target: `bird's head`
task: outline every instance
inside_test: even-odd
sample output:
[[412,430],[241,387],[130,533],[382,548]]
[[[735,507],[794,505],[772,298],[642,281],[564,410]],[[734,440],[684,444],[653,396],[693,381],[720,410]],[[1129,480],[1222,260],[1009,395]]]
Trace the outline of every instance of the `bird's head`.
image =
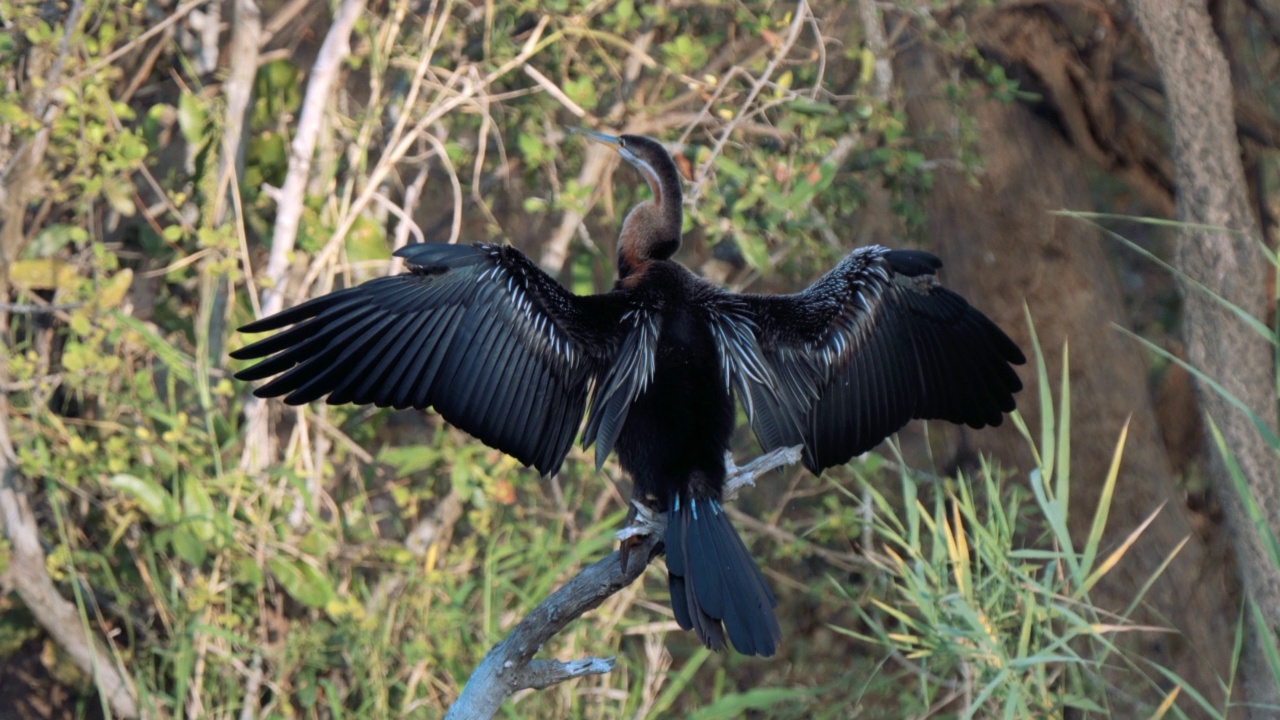
[[627,215],[620,232],[618,250],[618,273],[621,280],[641,272],[650,261],[670,259],[679,248],[682,222],[682,193],[677,169],[670,155],[662,144],[648,137],[628,134],[613,136],[574,127],[572,130],[589,138],[615,147],[620,156],[641,173],[653,194],[653,199],[642,202]]

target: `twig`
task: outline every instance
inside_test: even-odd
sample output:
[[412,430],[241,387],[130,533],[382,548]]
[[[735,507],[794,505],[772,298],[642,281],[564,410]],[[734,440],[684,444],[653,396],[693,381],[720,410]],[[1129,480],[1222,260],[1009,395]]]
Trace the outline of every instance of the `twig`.
[[[261,313],[265,316],[278,312],[283,305],[285,279],[295,242],[312,159],[331,92],[341,65],[349,53],[349,37],[365,5],[364,0],[344,0],[335,17],[313,65],[291,150],[286,180],[277,197],[277,214],[272,236],[272,248],[265,276]],[[268,429],[267,401],[251,396],[244,405],[246,440],[240,467],[256,473],[266,466],[271,456],[271,434]]]
[[311,0],[291,0],[278,8],[263,26],[262,41],[264,45],[268,43],[311,4]]
[[231,35],[229,50],[230,60],[227,77],[222,88],[225,105],[224,126],[221,141],[221,154],[217,182],[218,193],[214,200],[213,223],[220,226],[223,222],[228,208],[232,205],[230,195],[239,191],[234,181],[244,175],[244,159],[247,142],[244,130],[247,123],[253,92],[261,30],[261,15],[256,0],[236,0],[233,5],[234,31]]
[[[425,235],[422,229],[412,217],[412,209],[416,207],[418,198],[422,191],[429,176],[428,166],[424,164],[419,170],[415,178],[405,189],[403,199],[403,208],[401,213],[396,215],[401,219],[396,228],[394,239],[394,246],[397,251],[407,244],[408,236],[412,233],[418,242],[425,242]],[[388,274],[396,274],[402,271],[405,263],[403,258],[396,256],[392,259]]]
[[138,46],[169,27],[183,19],[193,10],[201,5],[206,4],[210,0],[190,0],[177,8],[162,21],[158,23],[131,41],[123,45],[71,78],[71,82],[77,82],[98,72],[111,64],[116,60],[130,53]]
[[0,303],[0,311],[16,314],[26,314],[31,315],[52,314],[63,311],[72,310],[82,307],[84,303],[78,302],[73,303],[47,304],[28,304]]
[[259,695],[264,676],[262,656],[259,651],[255,651],[252,657],[249,669],[249,675],[245,685],[245,689],[240,716],[240,720],[252,720],[256,717],[259,706]]
[[742,466],[734,464],[731,452],[725,452],[725,461],[727,476],[724,491],[724,500],[733,501],[743,487],[754,486],[755,478],[772,470],[797,463],[801,460],[803,446],[797,446],[778,448]]
[[810,12],[807,0],[799,0],[789,29],[777,52],[753,84],[746,99],[742,104],[744,111],[739,113],[724,127],[706,159],[695,175],[697,181],[688,194],[686,204],[693,205],[698,200],[709,176],[710,168],[738,124],[751,114],[746,111],[766,86],[776,69],[787,56],[797,40]]
[[579,118],[584,117],[589,113],[566,95],[562,90],[543,74],[531,65],[526,64],[523,69],[533,80],[564,107]]
[[26,380],[16,381],[12,381],[0,379],[0,392],[9,393],[23,391],[30,391],[45,385],[55,387],[61,384],[63,380],[63,373],[49,373],[39,375]]
[[859,15],[863,25],[866,48],[874,56],[872,95],[875,100],[880,103],[887,101],[892,84],[892,68],[885,33],[881,25],[874,0],[857,0]]
[[[567,209],[554,233],[544,245],[539,261],[541,267],[553,273],[558,273],[567,261],[569,245],[574,235],[582,225],[584,215],[576,209]],[[606,146],[591,142],[587,148],[585,160],[580,170],[577,180],[579,187],[599,187],[602,179],[613,161],[614,152]],[[624,75],[624,83],[632,83],[639,76],[654,34],[652,29],[640,36],[630,47]],[[626,108],[620,97],[603,114],[606,120],[612,119]],[[646,132],[634,125],[623,132]]]
[[463,506],[459,495],[456,490],[451,490],[437,505],[429,516],[417,524],[406,537],[404,543],[406,548],[415,555],[420,556],[426,554],[432,544],[447,540],[457,522],[462,518]]
[[470,677],[462,693],[449,710],[445,720],[467,720],[492,718],[506,698],[519,690],[531,688],[541,689],[574,677],[609,672],[614,666],[614,659],[589,658],[570,662],[531,659],[540,647],[569,623],[636,580],[655,556],[662,536],[652,534],[630,551],[627,568],[622,568],[620,552],[616,551],[586,568],[540,604],[516,626],[506,638],[492,648]]

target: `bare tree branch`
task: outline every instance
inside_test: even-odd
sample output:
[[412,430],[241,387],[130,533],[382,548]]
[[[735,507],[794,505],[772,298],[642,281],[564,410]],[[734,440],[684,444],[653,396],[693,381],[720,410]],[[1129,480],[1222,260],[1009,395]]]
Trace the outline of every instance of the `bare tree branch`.
[[[1234,118],[1230,70],[1204,1],[1170,3],[1154,0],[1129,0],[1163,78],[1172,135],[1177,184],[1177,217],[1182,222],[1176,263],[1195,286],[1184,284],[1184,332],[1190,361],[1217,384],[1197,383],[1198,395],[1221,440],[1226,457],[1215,451],[1211,476],[1226,515],[1242,584],[1265,627],[1252,628],[1241,669],[1253,717],[1272,717],[1280,696],[1260,638],[1280,628],[1280,573],[1269,553],[1267,538],[1280,536],[1280,491],[1276,456],[1265,436],[1275,437],[1274,349],[1267,339],[1247,326],[1228,306],[1256,318],[1266,317],[1268,262],[1262,251],[1261,229],[1250,208]],[[1248,502],[1238,492],[1232,479],[1231,464],[1247,483]],[[1260,513],[1256,521],[1248,505]]]
[[887,102],[892,83],[893,75],[886,37],[882,27],[874,0],[857,0],[859,16],[862,23],[866,48],[874,58],[872,94],[876,101],[882,103]]
[[[507,638],[492,648],[470,677],[464,690],[447,714],[446,720],[482,720],[492,717],[506,698],[521,689],[542,689],[576,677],[610,672],[615,666],[614,658],[588,658],[569,662],[531,659],[540,647],[569,623],[634,581],[658,553],[658,548],[665,534],[666,514],[651,511],[640,503],[635,503],[637,514],[632,524],[618,533],[619,540],[641,539],[627,553],[627,568],[622,566],[623,554],[617,551],[585,569],[541,603],[513,629]],[[724,455],[728,481],[724,500],[733,500],[744,486],[753,486],[756,478],[777,468],[798,462],[801,457],[802,446],[776,449],[742,466],[735,465],[731,453]]]
[[738,125],[752,116],[751,107],[763,89],[767,86],[776,70],[787,57],[797,40],[811,13],[807,0],[798,0],[792,21],[774,56],[755,80],[745,100],[740,104],[741,110],[721,131],[709,154],[695,174],[696,179],[685,201],[686,205],[694,205],[700,197],[710,175],[711,166],[722,151],[724,146]]
[[543,688],[574,677],[609,672],[614,666],[614,659],[589,658],[568,663],[545,660],[534,661],[532,657],[542,645],[571,622],[636,580],[656,555],[662,536],[653,533],[629,552],[628,567],[622,567],[620,552],[616,551],[584,569],[540,604],[514,628],[506,638],[492,648],[470,677],[462,693],[449,710],[445,720],[471,720],[491,718],[506,698],[524,688]]
[[[355,23],[365,6],[364,0],[344,0],[340,6],[313,65],[292,145],[286,179],[277,197],[277,213],[272,238],[272,248],[263,284],[260,314],[264,316],[278,312],[283,305],[285,279],[295,242],[313,155],[317,144],[324,114],[329,106],[329,99],[342,62],[349,55],[349,39]],[[256,473],[266,466],[271,456],[271,434],[268,427],[266,401],[252,396],[245,402],[246,438],[241,467]]]
[[[442,97],[448,95],[419,118],[412,126],[402,132],[399,124],[393,131],[386,150],[364,180],[364,187],[351,204],[323,247],[314,260],[296,291],[297,297],[302,297],[324,271],[327,264],[337,253],[347,235],[382,184],[417,141],[425,137],[429,127],[459,107],[475,102],[476,97],[499,79],[510,73],[562,37],[563,30],[544,38],[543,34],[550,21],[550,16],[543,16],[523,45],[520,53],[477,79],[472,78],[460,71],[454,75],[461,79],[461,89],[442,91]],[[407,109],[412,103],[405,103]]]
[[76,606],[60,595],[48,573],[35,518],[31,511],[17,472],[11,464],[12,450],[8,439],[6,418],[0,414],[0,526],[11,545],[11,555],[8,567],[0,577],[0,587],[13,588],[40,625],[82,672],[91,677],[115,715],[125,718],[133,718],[139,715],[135,693],[126,673],[87,630]]

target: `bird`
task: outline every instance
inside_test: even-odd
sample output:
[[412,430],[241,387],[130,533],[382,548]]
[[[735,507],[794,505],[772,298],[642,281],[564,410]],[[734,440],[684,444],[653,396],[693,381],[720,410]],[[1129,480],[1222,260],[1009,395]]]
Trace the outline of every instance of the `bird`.
[[240,381],[267,381],[253,394],[298,405],[320,400],[398,408],[433,409],[448,422],[548,477],[559,470],[580,427],[583,448],[594,445],[597,472],[612,452],[633,483],[633,497],[667,518],[664,541],[671,608],[678,624],[714,651],[732,647],[743,655],[772,656],[781,641],[776,598],[724,510],[727,453],[739,403],[763,451],[801,446],[803,465],[816,474],[868,451],[913,419],[940,419],[977,428],[1000,425],[1022,385],[1013,366],[1026,362],[1020,348],[997,324],[937,280],[941,261],[929,252],[870,246],[857,248],[799,293],[774,295],[729,292],[672,260],[682,241],[683,195],[676,164],[660,141],[631,133],[615,136],[584,129],[577,132],[612,146],[646,183],[651,195],[627,213],[618,236],[615,285],[601,294],[574,295],[514,247],[499,243],[415,243],[396,250],[408,272],[374,279],[315,298],[239,328],[243,333],[279,332],[230,353],[234,359],[260,361],[235,374]]

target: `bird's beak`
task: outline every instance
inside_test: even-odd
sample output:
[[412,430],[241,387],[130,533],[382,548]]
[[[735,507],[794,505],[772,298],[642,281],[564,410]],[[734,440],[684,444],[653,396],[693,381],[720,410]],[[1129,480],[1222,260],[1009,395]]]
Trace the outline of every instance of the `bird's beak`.
[[609,135],[577,126],[568,126],[567,129],[570,133],[583,135],[590,139],[617,147],[620,145],[620,137]]
[[575,126],[566,126],[570,133],[583,135],[590,139],[612,146],[624,160],[641,171],[656,193],[658,192],[657,175],[649,165],[643,161],[630,149],[623,144],[622,138]]

